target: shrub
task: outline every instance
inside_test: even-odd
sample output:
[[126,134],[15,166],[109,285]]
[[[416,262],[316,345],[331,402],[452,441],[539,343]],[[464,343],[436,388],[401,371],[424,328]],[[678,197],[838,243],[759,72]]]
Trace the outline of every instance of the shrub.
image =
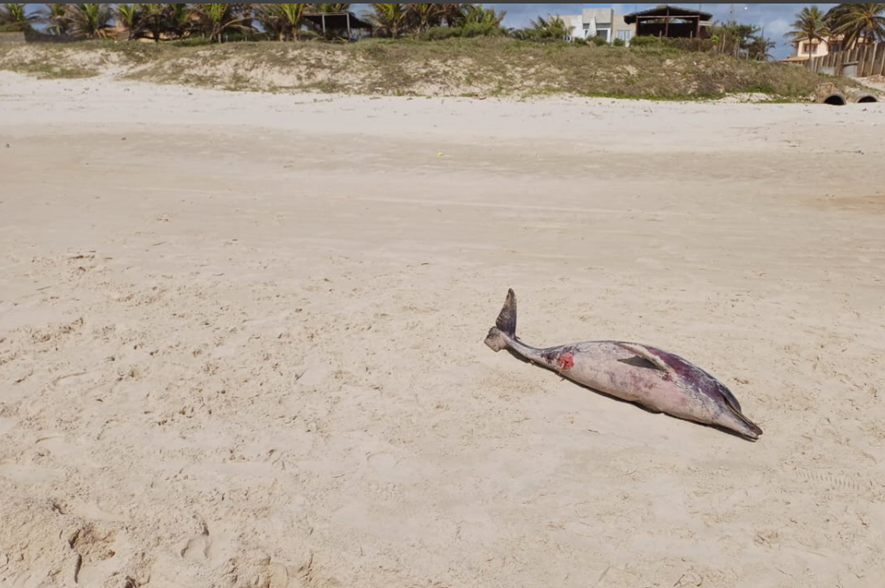
[[439,41],[454,38],[469,38],[491,36],[499,36],[503,34],[502,29],[492,23],[474,22],[469,22],[461,27],[451,27],[443,26],[431,27],[419,35],[419,40],[426,41]]
[[631,47],[639,48],[650,47],[656,48],[669,47],[671,39],[647,35],[635,36],[631,41]]
[[588,43],[591,43],[597,47],[602,46],[607,44],[605,40],[601,37],[595,35],[590,37],[587,40]]
[[649,36],[636,36],[631,41],[630,46],[637,48],[662,49],[671,49],[688,52],[710,52],[715,46],[715,42],[711,39],[687,38],[672,38]]
[[694,52],[707,52],[712,50],[716,43],[710,39],[688,38],[678,38],[676,39],[669,39],[671,46],[681,51]]
[[16,22],[10,23],[0,24],[0,32],[8,33],[17,32],[30,32],[32,29],[31,25],[27,22]]
[[613,41],[612,45],[618,47],[623,47],[625,46],[625,42],[623,39],[619,38],[615,38]]
[[462,32],[461,27],[446,27],[439,26],[435,27],[431,27],[420,34],[419,39],[425,41],[436,41],[443,40],[454,37],[460,37]]
[[190,37],[183,39],[176,40],[171,42],[174,46],[187,47],[193,47],[210,45],[212,44],[210,39],[206,37],[198,36],[200,37]]

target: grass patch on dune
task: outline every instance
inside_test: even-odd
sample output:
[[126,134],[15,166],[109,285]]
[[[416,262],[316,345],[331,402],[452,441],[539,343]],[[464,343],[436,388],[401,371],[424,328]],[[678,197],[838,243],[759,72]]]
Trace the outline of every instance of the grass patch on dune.
[[[526,42],[507,38],[450,39],[438,42],[370,39],[351,44],[248,42],[208,45],[198,40],[163,43],[96,41],[72,44],[0,47],[0,68],[48,77],[86,77],[107,71],[110,65],[117,67],[115,74],[128,79],[256,91],[312,91],[377,95],[508,96],[522,97],[559,94],[586,96],[675,100],[715,99],[738,93],[765,93],[773,101],[805,101],[824,78],[801,67],[733,59],[729,57],[657,47],[633,48]],[[857,86],[852,81],[841,78],[827,78],[844,89]]]
[[51,63],[28,62],[20,65],[13,70],[19,73],[27,74],[42,79],[77,79],[94,77],[100,73],[97,69],[79,66],[75,66],[55,65]]

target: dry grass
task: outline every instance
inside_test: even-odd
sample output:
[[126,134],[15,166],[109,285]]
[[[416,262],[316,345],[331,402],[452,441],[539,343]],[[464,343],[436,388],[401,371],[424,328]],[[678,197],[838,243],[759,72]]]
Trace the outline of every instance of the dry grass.
[[[764,93],[774,100],[807,100],[822,78],[800,67],[735,60],[727,57],[671,50],[543,44],[484,38],[426,42],[369,40],[347,45],[266,42],[192,46],[170,44],[95,42],[61,45],[24,45],[0,47],[0,68],[48,77],[80,77],[104,75],[163,83],[189,84],[239,90],[340,92],[357,94],[475,96],[527,96],[558,93],[574,95],[658,99],[712,99],[740,93]],[[841,78],[828,78],[845,90],[856,84]]]

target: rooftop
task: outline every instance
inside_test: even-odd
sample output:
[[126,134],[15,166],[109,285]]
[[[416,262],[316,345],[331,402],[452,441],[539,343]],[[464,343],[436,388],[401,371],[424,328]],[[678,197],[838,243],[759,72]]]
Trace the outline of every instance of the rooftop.
[[704,21],[708,21],[712,19],[713,15],[705,12],[677,7],[678,6],[663,5],[642,11],[634,12],[624,16],[624,21],[628,24],[632,24],[641,19],[673,17],[680,18],[698,18]]

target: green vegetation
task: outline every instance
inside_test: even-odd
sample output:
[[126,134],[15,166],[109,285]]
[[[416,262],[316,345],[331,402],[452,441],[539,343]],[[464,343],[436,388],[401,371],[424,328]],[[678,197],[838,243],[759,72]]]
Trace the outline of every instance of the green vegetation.
[[[773,101],[806,100],[822,78],[803,68],[786,67],[767,61],[774,43],[760,35],[758,28],[729,21],[712,26],[710,39],[633,38],[628,48],[620,38],[610,45],[599,37],[569,40],[569,29],[559,16],[536,17],[526,29],[506,29],[502,24],[505,13],[476,4],[375,4],[369,4],[361,19],[371,25],[373,37],[354,43],[340,42],[358,36],[358,29],[335,31],[333,18],[325,29],[309,15],[350,12],[351,4],[45,4],[36,15],[25,16],[24,4],[0,4],[0,26],[23,31],[32,39],[52,36],[83,40],[78,43],[34,43],[25,47],[0,47],[0,68],[48,77],[88,76],[108,73],[125,78],[246,90],[347,92],[366,94],[480,96],[553,94],[661,99],[708,99],[736,93],[765,92]],[[825,15],[804,10],[822,24],[813,30],[841,29],[848,39],[883,34],[880,5],[840,5]],[[839,86],[853,86],[850,80],[836,79]],[[36,21],[46,26],[43,32],[33,31]],[[806,27],[801,34],[816,34]]]
[[546,19],[540,16],[530,21],[531,26],[527,28],[512,31],[512,36],[517,39],[533,41],[559,41],[565,39],[569,31],[564,21],[560,17],[550,16]]
[[775,47],[775,43],[761,35],[759,27],[738,23],[734,20],[723,23],[714,24],[710,31],[712,47],[717,53],[731,55],[735,57],[742,56],[759,61],[769,60],[769,51]]
[[[765,92],[774,100],[806,101],[822,78],[806,69],[701,52],[688,52],[666,46],[624,47],[530,42],[504,37],[451,38],[439,41],[368,39],[352,44],[249,42],[188,46],[190,40],[161,43],[135,43],[98,40],[69,44],[0,45],[0,68],[48,76],[54,75],[44,64],[51,63],[68,77],[80,69],[85,76],[110,69],[115,75],[129,79],[245,90],[280,91],[317,91],[383,95],[510,96],[521,97],[552,94],[660,99],[713,99],[736,93]],[[854,82],[837,77],[834,82],[850,88]]]
[[824,13],[816,6],[805,7],[798,13],[792,30],[786,34],[795,41],[806,41],[825,40],[831,37],[840,37],[844,48],[853,48],[859,43],[885,41],[885,4],[839,4]]
[[843,41],[847,47],[853,47],[859,42],[880,42],[885,40],[885,4],[839,4],[828,11],[825,16],[826,28],[832,35],[843,35]]
[[0,32],[26,32],[32,30],[32,22],[38,20],[38,16],[26,16],[26,5],[19,3],[8,3],[6,4],[0,4]]
[[86,39],[93,39],[103,37],[111,26],[112,11],[107,4],[92,3],[88,4],[78,4],[68,5],[64,18],[67,25],[73,33]]
[[[309,3],[287,4],[45,4],[36,15],[25,17],[25,4],[0,4],[0,28],[13,31],[33,31],[32,22],[45,24],[45,34],[88,39],[111,37],[121,39],[179,40],[198,37],[221,43],[232,40],[274,40],[285,41],[322,38],[331,41],[343,41],[355,31],[324,28],[317,22],[304,18],[309,14],[350,12],[351,4]],[[500,25],[505,13],[486,8],[479,4],[393,4],[375,3],[361,16],[371,25],[373,36],[398,39],[404,37],[417,38],[433,29],[445,28],[453,30],[451,36],[501,35],[508,32]]]

